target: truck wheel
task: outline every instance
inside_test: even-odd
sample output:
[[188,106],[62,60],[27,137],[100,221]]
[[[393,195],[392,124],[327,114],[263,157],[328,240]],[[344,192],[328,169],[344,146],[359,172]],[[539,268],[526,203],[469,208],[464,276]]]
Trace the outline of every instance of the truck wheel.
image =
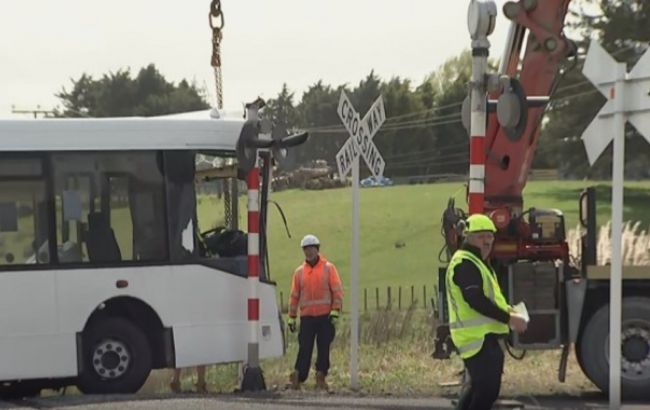
[[[648,388],[650,384],[650,299],[641,297],[625,297],[622,303],[622,327],[621,396],[626,399],[643,399],[650,398],[650,392]],[[586,375],[602,392],[607,393],[609,388],[609,305],[605,305],[595,312],[586,325],[583,332],[578,351],[578,360]]]
[[79,376],[78,387],[84,394],[124,394],[137,392],[145,382],[151,370],[152,364],[151,350],[147,339],[142,330],[126,319],[120,318],[108,318],[94,324],[84,332],[82,350],[83,370]]

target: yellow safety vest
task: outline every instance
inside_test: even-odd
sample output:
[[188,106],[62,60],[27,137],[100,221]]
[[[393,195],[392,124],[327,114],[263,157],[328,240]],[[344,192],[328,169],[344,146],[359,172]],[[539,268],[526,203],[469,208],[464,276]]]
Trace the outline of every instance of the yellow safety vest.
[[484,294],[501,309],[507,312],[511,309],[503,295],[495,275],[491,269],[479,258],[469,251],[459,250],[453,255],[446,272],[446,282],[449,323],[452,341],[458,350],[461,358],[465,359],[473,356],[479,352],[482,347],[485,335],[490,333],[499,334],[509,334],[509,326],[498,321],[480,314],[469,306],[463,297],[461,290],[453,281],[454,270],[463,260],[467,260],[475,264],[481,273]]

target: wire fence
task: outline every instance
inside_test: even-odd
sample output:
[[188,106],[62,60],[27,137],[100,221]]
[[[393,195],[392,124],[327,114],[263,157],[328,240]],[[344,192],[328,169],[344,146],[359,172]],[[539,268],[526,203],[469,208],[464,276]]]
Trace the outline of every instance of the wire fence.
[[[435,308],[435,302],[437,298],[437,286],[423,285],[401,285],[393,286],[389,285],[381,287],[367,287],[362,289],[360,304],[360,310],[364,312],[375,310],[405,310],[414,307],[421,309]],[[287,313],[288,309],[289,299],[283,291],[280,290],[278,303],[282,312]],[[349,296],[344,301],[344,305],[349,305]]]

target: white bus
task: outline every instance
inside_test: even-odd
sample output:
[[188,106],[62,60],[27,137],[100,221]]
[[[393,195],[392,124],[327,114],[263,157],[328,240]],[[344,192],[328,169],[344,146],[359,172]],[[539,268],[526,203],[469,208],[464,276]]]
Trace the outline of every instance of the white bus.
[[[132,393],[140,389],[152,369],[246,361],[249,330],[247,319],[248,284],[245,228],[221,243],[213,230],[207,249],[200,236],[213,227],[214,220],[197,221],[196,156],[202,154],[225,158],[236,158],[236,144],[245,120],[207,119],[181,119],[160,118],[0,120],[0,356],[0,393],[6,396],[37,394],[41,389],[76,385],[84,393]],[[285,348],[275,286],[262,269],[260,286],[259,357],[283,356]],[[226,168],[215,172],[226,178],[236,176]]]

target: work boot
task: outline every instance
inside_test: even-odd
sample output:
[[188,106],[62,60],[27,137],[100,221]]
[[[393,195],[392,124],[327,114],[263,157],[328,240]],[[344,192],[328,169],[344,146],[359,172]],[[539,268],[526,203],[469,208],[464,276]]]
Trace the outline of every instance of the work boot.
[[298,390],[300,387],[300,385],[298,373],[297,371],[293,371],[290,375],[290,382],[289,387],[294,390]]
[[316,385],[317,389],[328,390],[328,385],[326,381],[326,377],[324,373],[320,371],[319,370],[316,374]]
[[206,394],[208,393],[207,386],[206,382],[198,382],[195,384],[196,390],[196,392],[200,394]]

